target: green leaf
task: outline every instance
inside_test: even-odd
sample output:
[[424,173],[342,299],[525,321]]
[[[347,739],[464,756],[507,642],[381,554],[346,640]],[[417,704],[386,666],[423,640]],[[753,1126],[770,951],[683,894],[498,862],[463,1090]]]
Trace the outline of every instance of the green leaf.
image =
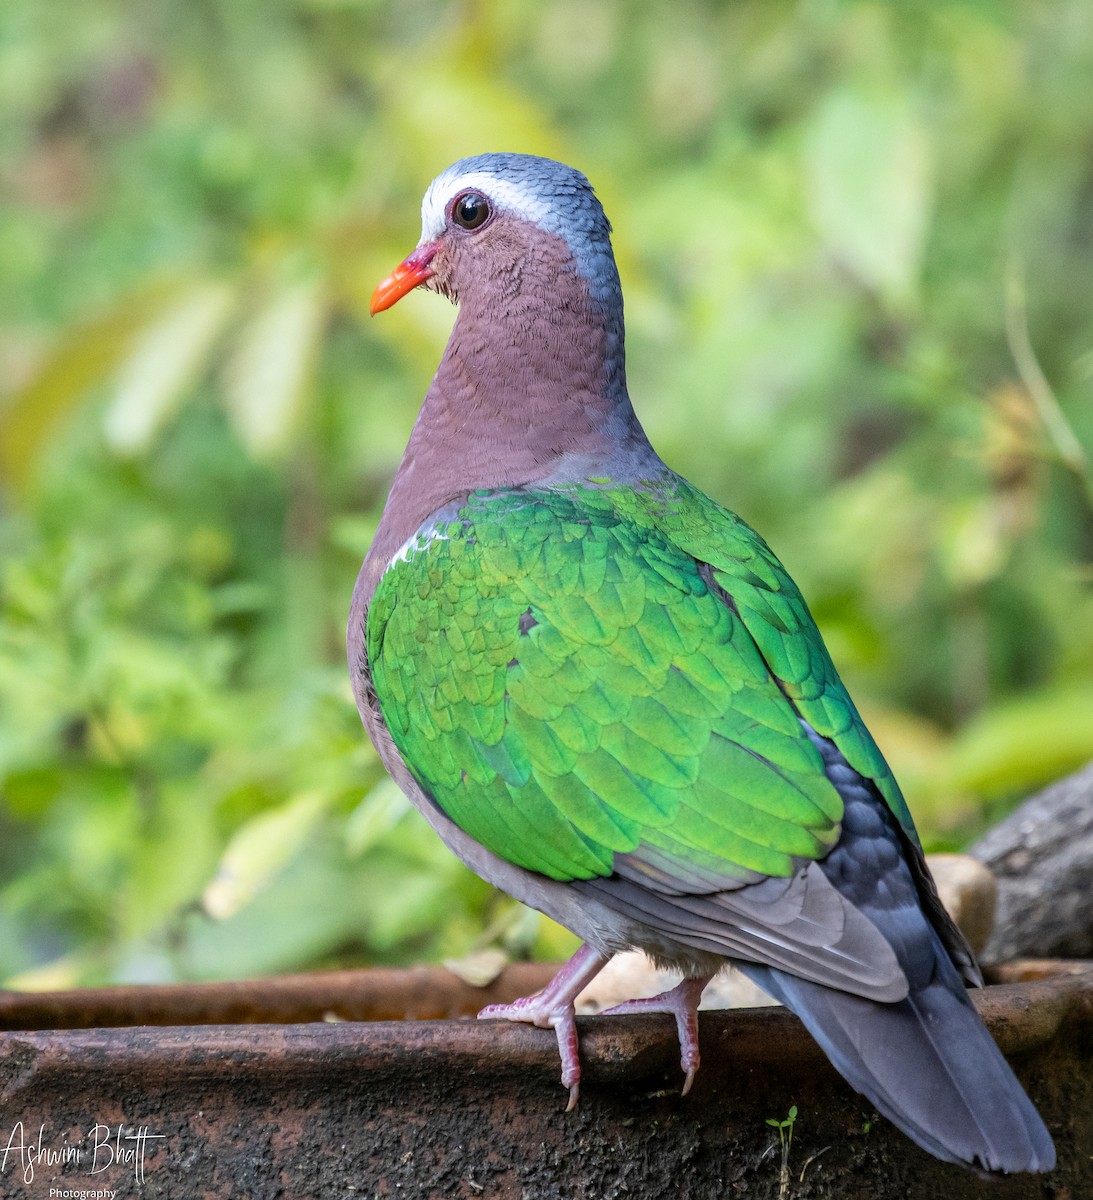
[[966,726],[955,738],[949,757],[947,776],[953,789],[989,797],[1024,793],[1066,774],[1093,758],[1093,686],[1079,686],[1046,690],[989,709]]
[[277,872],[295,856],[307,834],[314,828],[329,806],[329,798],[321,793],[309,792],[295,797],[277,808],[264,812],[245,823],[233,835],[222,857],[215,877],[204,889],[202,901],[205,911],[216,920],[224,920],[232,916],[249,903]]
[[254,314],[244,327],[225,369],[224,402],[235,430],[250,453],[257,458],[278,457],[288,449],[303,417],[308,378],[327,312],[326,297],[317,280],[284,288]]
[[992,497],[971,497],[949,507],[938,530],[938,545],[941,564],[956,588],[962,589],[975,587],[997,577],[1005,566],[1008,548],[1003,525],[998,516],[996,500]]
[[385,99],[387,116],[396,132],[401,154],[423,162],[448,163],[464,155],[480,152],[485,147],[519,146],[521,151],[559,157],[562,151],[561,139],[552,128],[547,112],[522,90],[508,84],[499,73],[452,55],[433,55],[427,72],[400,62],[387,62],[381,92]]
[[356,858],[372,847],[390,832],[412,808],[411,804],[404,794],[390,778],[385,778],[372,789],[364,800],[350,813],[345,825],[345,839],[347,851],[351,858]]
[[146,288],[110,308],[104,315],[78,324],[64,332],[28,382],[14,394],[0,412],[0,472],[7,486],[25,487],[42,452],[61,421],[74,411],[89,391],[112,373],[131,347],[135,335],[148,323],[150,314],[158,313],[170,300],[171,293],[161,288]]
[[205,281],[187,287],[182,295],[136,334],[126,358],[121,363],[114,394],[105,417],[105,435],[112,448],[123,455],[134,455],[146,450],[178,407],[186,390],[205,364],[216,337],[230,313],[234,300],[234,291],[224,283]]
[[907,96],[843,85],[833,90],[817,110],[808,138],[809,201],[813,217],[831,255],[868,287],[897,302],[909,300],[916,285],[929,217],[931,199],[929,142]]

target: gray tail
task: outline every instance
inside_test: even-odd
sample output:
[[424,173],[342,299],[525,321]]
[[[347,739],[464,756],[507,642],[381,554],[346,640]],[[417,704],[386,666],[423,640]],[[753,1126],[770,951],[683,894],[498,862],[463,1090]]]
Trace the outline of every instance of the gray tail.
[[802,980],[772,968],[738,964],[754,981],[797,1014],[846,1080],[919,1145],[942,1160],[977,1166],[991,1172],[1046,1172],[1055,1166],[1055,1150],[1048,1131],[973,1007],[953,966],[938,954],[933,978],[897,1003],[879,1003]]

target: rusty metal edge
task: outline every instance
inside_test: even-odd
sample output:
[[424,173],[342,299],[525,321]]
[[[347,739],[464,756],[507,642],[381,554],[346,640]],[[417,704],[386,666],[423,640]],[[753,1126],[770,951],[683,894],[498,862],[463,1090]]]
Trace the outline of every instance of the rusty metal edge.
[[[358,1079],[395,1073],[406,1082],[434,1068],[439,1057],[450,1071],[473,1071],[487,1061],[495,1075],[532,1071],[557,1075],[557,1054],[552,1033],[509,1023],[448,1020],[138,1027],[0,1033],[0,1098],[6,1103],[32,1081],[75,1071],[109,1074],[124,1071],[130,1078],[187,1079],[222,1073],[225,1068],[257,1078],[275,1074],[288,1080],[346,1074]],[[1061,1034],[1093,1037],[1093,963],[1069,965],[1044,978],[988,987],[972,997],[1005,1054],[1029,1053]],[[582,1017],[580,1024],[586,1078],[592,1082],[633,1081],[679,1066],[674,1027],[669,1017]],[[717,1045],[736,1071],[776,1059],[806,1074],[824,1061],[822,1054],[796,1018],[782,1008],[702,1012],[703,1044]]]
[[[448,1019],[475,1015],[482,1007],[531,993],[543,987],[558,969],[555,963],[510,964],[487,987],[472,986],[444,967],[378,968],[317,972],[226,982],[168,985],[138,985],[51,992],[0,991],[0,1030],[71,1029],[145,1025],[178,1026],[257,1024],[286,1024],[324,1020],[371,1021]],[[1081,979],[1093,971],[1093,961],[1025,960],[986,968],[988,984],[1014,984],[1067,976]]]
[[171,985],[139,985],[51,992],[0,991],[0,1030],[65,1029],[153,1025],[165,1026],[294,1023],[334,1018],[355,1021],[425,1020],[473,1016],[486,1004],[504,1002],[542,988],[558,968],[548,963],[509,964],[488,987],[472,986],[444,967],[377,968],[306,973],[238,981]]

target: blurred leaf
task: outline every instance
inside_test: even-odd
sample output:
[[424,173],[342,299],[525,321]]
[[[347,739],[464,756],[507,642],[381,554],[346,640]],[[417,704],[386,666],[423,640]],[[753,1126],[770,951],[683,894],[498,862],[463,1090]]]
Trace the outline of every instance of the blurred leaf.
[[[0,472],[0,971],[91,983],[457,957],[479,944],[564,959],[576,939],[477,880],[379,771],[348,694],[343,646],[347,598],[456,309],[421,291],[375,322],[364,321],[372,287],[417,241],[421,194],[432,176],[461,154],[511,148],[563,158],[586,171],[609,212],[627,301],[629,385],[643,421],[670,464],[760,529],[802,587],[848,683],[898,772],[927,842],[976,825],[1005,798],[1084,757],[1092,658],[1088,478],[1081,459],[1092,445],[1089,235],[1093,222],[1093,21],[1075,0],[1049,21],[1038,8],[944,0],[934,5],[716,3],[672,6],[537,0],[445,6],[378,0],[308,0],[301,6],[163,0],[142,23],[110,0],[9,0],[0,41]],[[219,861],[231,872],[208,890],[234,916],[211,921],[199,903]],[[101,405],[113,378],[112,446],[101,437]],[[1005,262],[1024,264],[1019,290],[1006,292]]]
[[389,951],[407,940],[426,937],[445,923],[450,903],[448,883],[443,874],[412,871],[402,864],[383,871],[375,870],[373,876],[376,890],[370,910],[362,910],[369,939],[377,949]]
[[834,89],[817,110],[808,141],[809,194],[813,215],[831,254],[868,287],[899,303],[910,299],[917,281],[931,202],[929,147],[927,137],[905,95],[844,86]]
[[565,961],[579,948],[580,939],[568,929],[543,916],[539,920],[538,934],[535,944],[535,957],[547,961]]
[[458,959],[449,958],[443,959],[443,965],[460,979],[473,987],[486,987],[493,983],[509,962],[509,956],[501,949],[482,949],[470,953]]
[[57,959],[14,975],[3,981],[3,987],[14,991],[41,992],[67,990],[80,986],[87,965],[82,956],[74,955]]
[[510,958],[519,959],[529,957],[540,940],[542,932],[542,923],[548,919],[537,911],[517,902],[513,902],[508,913],[499,920],[494,921],[492,929],[496,930],[501,946]]
[[250,453],[259,459],[285,454],[301,422],[309,370],[317,349],[327,309],[322,287],[317,281],[283,288],[244,325],[225,369],[224,401],[235,429]]
[[88,391],[112,373],[131,345],[135,332],[169,302],[169,293],[155,287],[118,304],[102,316],[65,332],[39,365],[29,381],[0,410],[0,475],[6,485],[23,489],[44,447],[60,422],[84,399]]
[[175,412],[186,390],[206,363],[214,340],[230,313],[234,300],[233,289],[226,284],[204,281],[191,286],[135,334],[127,355],[121,362],[115,392],[105,416],[105,432],[108,443],[120,454],[133,455],[146,450],[162,427]]
[[1044,372],[1032,344],[1028,324],[1026,287],[1023,265],[1014,257],[1008,266],[1006,285],[1006,328],[1010,347],[1018,372],[1039,417],[1048,441],[1061,462],[1067,466],[1081,483],[1093,508],[1093,480],[1088,453],[1075,434]]
[[410,801],[390,778],[385,777],[349,815],[345,828],[346,849],[351,857],[358,857],[387,835],[411,809]]
[[350,871],[336,839],[325,836],[321,830],[307,843],[307,853],[296,853],[245,906],[224,919],[211,919],[202,912],[189,912],[181,922],[182,942],[180,957],[186,979],[241,978],[287,970],[304,961],[315,962],[360,934],[367,905],[367,881]]
[[242,909],[299,850],[302,842],[330,805],[327,796],[317,793],[305,793],[276,808],[263,812],[240,827],[229,841],[214,878],[203,890],[203,908],[214,920],[225,920]]
[[1093,758],[1093,685],[1045,691],[1017,700],[1012,700],[987,711],[969,723],[956,737],[949,753],[946,774],[953,788],[989,797],[1019,796],[1068,773]]
[[[387,64],[383,90],[387,110],[401,153],[411,161],[447,164],[460,157],[493,149],[513,149],[560,158],[562,142],[541,108],[481,62],[475,62],[473,45],[466,55],[431,55],[427,72],[403,63]],[[414,48],[415,61],[421,50]]]
[[1004,567],[1007,549],[993,504],[987,497],[969,499],[959,506],[955,505],[947,512],[941,534],[940,547],[943,566],[954,585],[961,589],[976,586],[996,577]]

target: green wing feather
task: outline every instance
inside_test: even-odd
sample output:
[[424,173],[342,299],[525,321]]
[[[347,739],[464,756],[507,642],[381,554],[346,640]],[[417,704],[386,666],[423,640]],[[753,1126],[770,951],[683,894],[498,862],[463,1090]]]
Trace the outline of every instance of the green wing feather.
[[907,827],[911,821],[889,771],[840,682],[800,594],[758,534],[674,476],[668,484],[644,488],[582,487],[475,493],[452,520],[424,533],[388,568],[376,592],[368,618],[368,653],[376,695],[392,737],[414,776],[446,814],[475,839],[505,860],[563,881],[611,875],[621,854],[632,868],[695,890],[734,886],[768,875],[788,877],[802,860],[822,858],[838,838],[843,806],[796,714],[837,743],[854,768],[873,780]]
[[834,741],[849,764],[865,778],[871,780],[914,844],[919,844],[911,813],[891,771],[837,673],[799,589],[761,537],[734,514],[717,505],[685,481],[680,481],[676,495],[662,505],[657,524],[679,548],[710,564],[716,584],[727,594],[774,676],[801,716],[820,734]]

